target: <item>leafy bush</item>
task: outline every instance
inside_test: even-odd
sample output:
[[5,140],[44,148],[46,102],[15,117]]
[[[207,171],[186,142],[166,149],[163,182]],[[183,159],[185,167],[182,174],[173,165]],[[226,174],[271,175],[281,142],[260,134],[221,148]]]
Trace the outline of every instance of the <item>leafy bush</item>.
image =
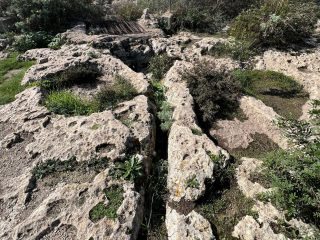
[[298,93],[302,92],[302,86],[296,82],[293,78],[285,75],[281,73],[273,71],[249,70],[236,70],[233,75],[239,80],[246,94],[253,95],[251,96],[256,96],[260,94],[278,95],[285,96],[291,96]]
[[225,18],[220,11],[216,10],[216,8],[212,6],[205,6],[198,4],[200,3],[188,4],[183,3],[176,7],[173,16],[172,29],[175,30],[185,29],[197,32],[215,33],[220,30],[225,26]]
[[187,183],[187,187],[192,188],[194,188],[199,189],[200,185],[198,180],[196,176],[197,175],[193,175],[192,177],[188,179],[186,185]]
[[48,46],[48,45],[52,40],[52,36],[42,31],[38,31],[40,32],[32,32],[25,34],[19,36],[15,38],[15,42],[14,40],[13,46],[16,50],[20,52],[24,52],[30,49],[39,48],[44,48]]
[[114,7],[116,15],[120,16],[121,17],[125,20],[130,21],[135,21],[139,19],[142,15],[143,11],[142,8],[137,5],[138,4],[127,2],[129,3],[123,3],[115,5]]
[[313,1],[283,0],[279,1],[275,0],[268,0],[259,8],[250,9],[244,12],[237,17],[231,27],[230,34],[239,40],[244,40],[252,42],[256,45],[261,46],[269,46],[284,47],[291,43],[301,43],[305,37],[310,37],[314,30],[317,19],[318,6]]
[[290,218],[294,217],[301,218],[305,221],[319,226],[320,222],[319,188],[320,182],[320,165],[319,161],[320,157],[320,143],[316,142],[307,145],[304,149],[300,150],[296,149],[291,151],[282,151],[276,152],[270,155],[265,159],[264,164],[265,171],[263,173],[266,177],[266,179],[271,179],[271,184],[274,189],[271,193],[264,197],[269,198],[279,208],[286,211],[286,215]]
[[152,75],[154,79],[159,81],[160,80],[162,79],[172,66],[174,61],[165,54],[161,54],[163,55],[157,55],[153,57],[150,61],[150,63],[148,69],[153,75]]
[[95,101],[96,101],[98,105],[98,109],[101,111],[105,110],[106,108],[113,107],[120,102],[129,100],[136,96],[138,94],[137,91],[131,83],[126,79],[120,76],[116,76],[115,83],[112,85],[104,87],[95,97]]
[[48,110],[57,114],[59,114],[67,116],[90,115],[92,113],[97,111],[95,104],[86,100],[83,100],[79,97],[72,93],[68,91],[62,91],[60,92],[51,92],[47,97],[45,101],[45,105],[48,109]]
[[117,178],[121,178],[125,180],[128,180],[134,182],[143,176],[143,162],[136,156],[131,156],[127,158],[124,163],[118,163],[116,166],[115,175]]
[[60,49],[63,44],[65,43],[65,39],[60,35],[62,34],[57,34],[51,41],[48,45],[48,47],[54,50],[56,50]]
[[26,31],[39,31],[58,32],[68,27],[72,22],[90,20],[92,21],[98,18],[98,19],[103,15],[102,10],[98,5],[93,4],[93,0],[12,0],[10,7],[13,16],[17,18],[16,27],[19,29]]
[[240,96],[241,90],[240,86],[236,80],[232,75],[225,71],[219,71],[215,70],[215,66],[207,62],[197,62],[193,70],[187,73],[183,76],[187,83],[191,94],[193,96],[196,106],[200,113],[204,122],[208,123],[212,123],[218,118],[225,117],[234,111],[234,109],[238,107],[238,99]]

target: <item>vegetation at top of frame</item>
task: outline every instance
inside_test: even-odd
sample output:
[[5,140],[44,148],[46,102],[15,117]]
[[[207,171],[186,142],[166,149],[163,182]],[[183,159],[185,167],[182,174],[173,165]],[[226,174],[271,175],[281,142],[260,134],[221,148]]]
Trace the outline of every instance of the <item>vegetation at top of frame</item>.
[[202,121],[209,124],[214,122],[216,119],[226,117],[233,113],[238,107],[238,101],[241,94],[241,89],[240,85],[233,75],[225,71],[220,71],[216,70],[214,64],[205,61],[196,63],[193,70],[183,75],[183,77],[186,81],[191,94],[193,97],[197,108],[201,115]]
[[120,17],[125,20],[130,21],[135,21],[139,19],[142,15],[143,11],[143,8],[139,5],[136,4],[132,2],[129,2],[125,3],[120,3],[115,5],[114,8],[116,15]]
[[16,53],[11,53],[7,59],[0,60],[0,105],[8,103],[15,99],[15,95],[24,90],[24,86],[21,86],[21,81],[25,73],[34,63],[33,61],[28,61],[26,62],[17,60],[18,54]]
[[314,119],[313,123],[308,123],[304,121],[300,121],[287,119],[280,119],[278,125],[287,133],[286,136],[291,138],[294,146],[290,151],[279,150],[268,155],[264,160],[262,173],[265,179],[271,180],[271,186],[274,190],[268,194],[264,194],[260,197],[265,200],[270,200],[280,209],[284,210],[287,218],[297,218],[309,223],[313,224],[318,227],[320,226],[320,209],[319,200],[320,192],[319,188],[320,182],[320,141],[318,133],[320,116],[317,110],[320,106],[319,101],[315,101],[314,106],[316,109],[311,112]]
[[311,0],[307,1],[293,0],[267,0],[259,7],[255,7],[243,12],[236,18],[231,26],[230,33],[233,36],[238,40],[243,40],[251,42],[256,46],[264,46],[287,47],[288,44],[302,44],[304,39],[310,37],[314,31],[319,12],[319,8],[315,2]]
[[[235,17],[243,10],[248,8],[260,0],[224,0],[220,1],[212,0],[171,0],[171,10],[173,14],[173,21],[169,24],[166,22],[160,22],[161,27],[169,32],[174,32],[183,29],[199,32],[214,33],[220,30],[225,26],[227,21]],[[165,13],[169,8],[169,1],[163,0],[156,1],[148,0],[139,0],[138,5],[146,8],[146,7],[157,13]]]
[[62,43],[61,39],[58,39],[55,35],[60,32],[64,31],[75,23],[80,21],[87,22],[85,21],[92,22],[100,21],[105,14],[103,6],[103,3],[98,3],[91,0],[0,0],[0,17],[4,17],[6,20],[4,27],[16,51],[24,52],[29,49],[47,47],[57,49]]

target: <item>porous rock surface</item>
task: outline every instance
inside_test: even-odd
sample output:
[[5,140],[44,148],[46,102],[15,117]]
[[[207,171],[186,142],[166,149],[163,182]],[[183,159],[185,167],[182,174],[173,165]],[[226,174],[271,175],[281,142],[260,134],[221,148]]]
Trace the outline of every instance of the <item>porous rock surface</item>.
[[[193,129],[200,129],[197,123],[197,119],[193,107],[193,99],[189,92],[185,82],[182,80],[181,73],[191,68],[191,64],[186,62],[176,61],[174,65],[167,74],[164,81],[164,85],[168,90],[166,93],[167,100],[174,109],[173,116],[173,124],[170,131],[168,143],[168,175],[167,182],[169,194],[169,201],[175,202],[175,205],[179,205],[181,201],[195,201],[203,195],[206,189],[205,182],[208,179],[213,179],[215,164],[211,159],[209,154],[218,155],[223,155],[222,164],[229,158],[228,153],[213,143],[205,134],[197,135],[192,132]],[[200,239],[214,239],[209,222],[203,218],[200,214],[193,212],[186,216],[167,206],[166,223],[169,239],[191,239],[195,236]],[[192,180],[198,183],[198,187],[193,187],[188,184]]]
[[180,214],[175,210],[171,209],[168,205],[166,215],[166,222],[168,233],[169,239],[182,240],[192,240],[196,239],[205,240],[213,240],[215,239],[209,222],[199,214],[197,212],[193,211],[186,215]]
[[99,73],[98,82],[93,91],[96,92],[103,86],[108,83],[112,83],[115,76],[118,75],[127,79],[130,79],[131,84],[134,86],[139,93],[145,93],[149,91],[149,84],[148,82],[142,73],[136,73],[120,60],[103,51],[96,50],[84,44],[85,45],[65,45],[60,50],[54,51],[47,49],[35,49],[27,51],[21,58],[28,60],[35,59],[37,60],[37,64],[30,68],[25,75],[22,82],[24,84],[28,84],[37,81],[50,79],[67,70],[76,67],[84,67],[90,69]]
[[263,134],[270,138],[274,142],[284,149],[288,148],[288,141],[283,135],[280,129],[275,125],[275,121],[280,117],[272,108],[265,105],[262,101],[250,96],[245,96],[240,99],[240,108],[246,116],[246,120],[241,121],[237,118],[230,120],[220,120],[216,123],[214,128],[210,131],[211,135],[217,137],[221,145],[226,147],[229,149],[236,149],[241,148],[245,149],[254,141],[253,136],[258,133],[259,134]]
[[[98,175],[92,171],[84,175],[77,175],[70,178],[69,174],[57,183],[47,186],[39,179],[35,185],[32,169],[39,163],[43,163],[51,159],[58,161],[65,161],[74,156],[79,163],[97,158],[106,157],[111,166],[115,160],[123,157],[127,150],[138,146],[137,151],[141,153],[146,166],[150,165],[149,161],[154,150],[155,137],[154,132],[154,120],[147,97],[141,95],[127,102],[122,103],[113,111],[107,111],[93,114],[89,116],[69,117],[54,115],[41,105],[42,93],[38,87],[28,89],[16,96],[16,100],[0,108],[0,135],[1,139],[0,152],[1,165],[0,206],[1,211],[0,232],[0,239],[33,239],[37,238],[58,239],[61,234],[67,239],[88,239],[92,237],[96,239],[128,239],[135,238],[138,232],[142,218],[143,204],[143,192],[137,192],[132,184],[125,182],[114,182],[109,174],[109,169],[104,170]],[[103,190],[114,185],[123,189],[123,203],[117,212],[119,217],[113,220],[105,218],[97,222],[90,221],[89,211],[102,200],[107,205],[109,200],[104,197]],[[114,116],[126,113],[126,117],[132,118],[133,122],[129,128]]]

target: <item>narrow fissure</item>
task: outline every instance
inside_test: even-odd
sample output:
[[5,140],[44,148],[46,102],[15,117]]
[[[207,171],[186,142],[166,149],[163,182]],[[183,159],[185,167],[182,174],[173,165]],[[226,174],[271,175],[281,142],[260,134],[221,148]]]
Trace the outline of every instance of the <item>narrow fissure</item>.
[[167,239],[167,234],[165,224],[166,205],[167,191],[167,169],[168,147],[168,132],[164,132],[160,127],[161,123],[160,119],[156,118],[156,143],[155,147],[156,151],[154,158],[153,157],[152,170],[150,176],[148,177],[145,192],[145,202],[144,217],[142,225],[140,231],[138,239],[145,240],[147,239],[150,240]]

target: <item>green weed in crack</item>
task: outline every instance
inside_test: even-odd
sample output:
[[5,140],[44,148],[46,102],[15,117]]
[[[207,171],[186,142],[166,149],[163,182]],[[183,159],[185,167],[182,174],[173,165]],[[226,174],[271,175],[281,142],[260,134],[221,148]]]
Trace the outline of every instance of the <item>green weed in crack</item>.
[[117,211],[118,209],[121,205],[123,201],[123,189],[120,187],[114,186],[104,190],[105,197],[106,197],[108,201],[107,205],[103,202],[98,203],[96,206],[91,209],[89,213],[89,217],[91,221],[96,222],[100,220],[105,217],[110,218],[108,219],[113,219],[117,218]]
[[193,175],[192,177],[188,179],[186,183],[187,187],[192,188],[199,189],[200,185],[200,184],[198,180],[196,175]]
[[118,163],[116,163],[116,165],[112,173],[112,175],[116,178],[118,178],[130,181],[135,182],[141,178],[144,174],[143,164],[142,160],[140,160],[138,156],[133,155],[127,157],[124,162]]

